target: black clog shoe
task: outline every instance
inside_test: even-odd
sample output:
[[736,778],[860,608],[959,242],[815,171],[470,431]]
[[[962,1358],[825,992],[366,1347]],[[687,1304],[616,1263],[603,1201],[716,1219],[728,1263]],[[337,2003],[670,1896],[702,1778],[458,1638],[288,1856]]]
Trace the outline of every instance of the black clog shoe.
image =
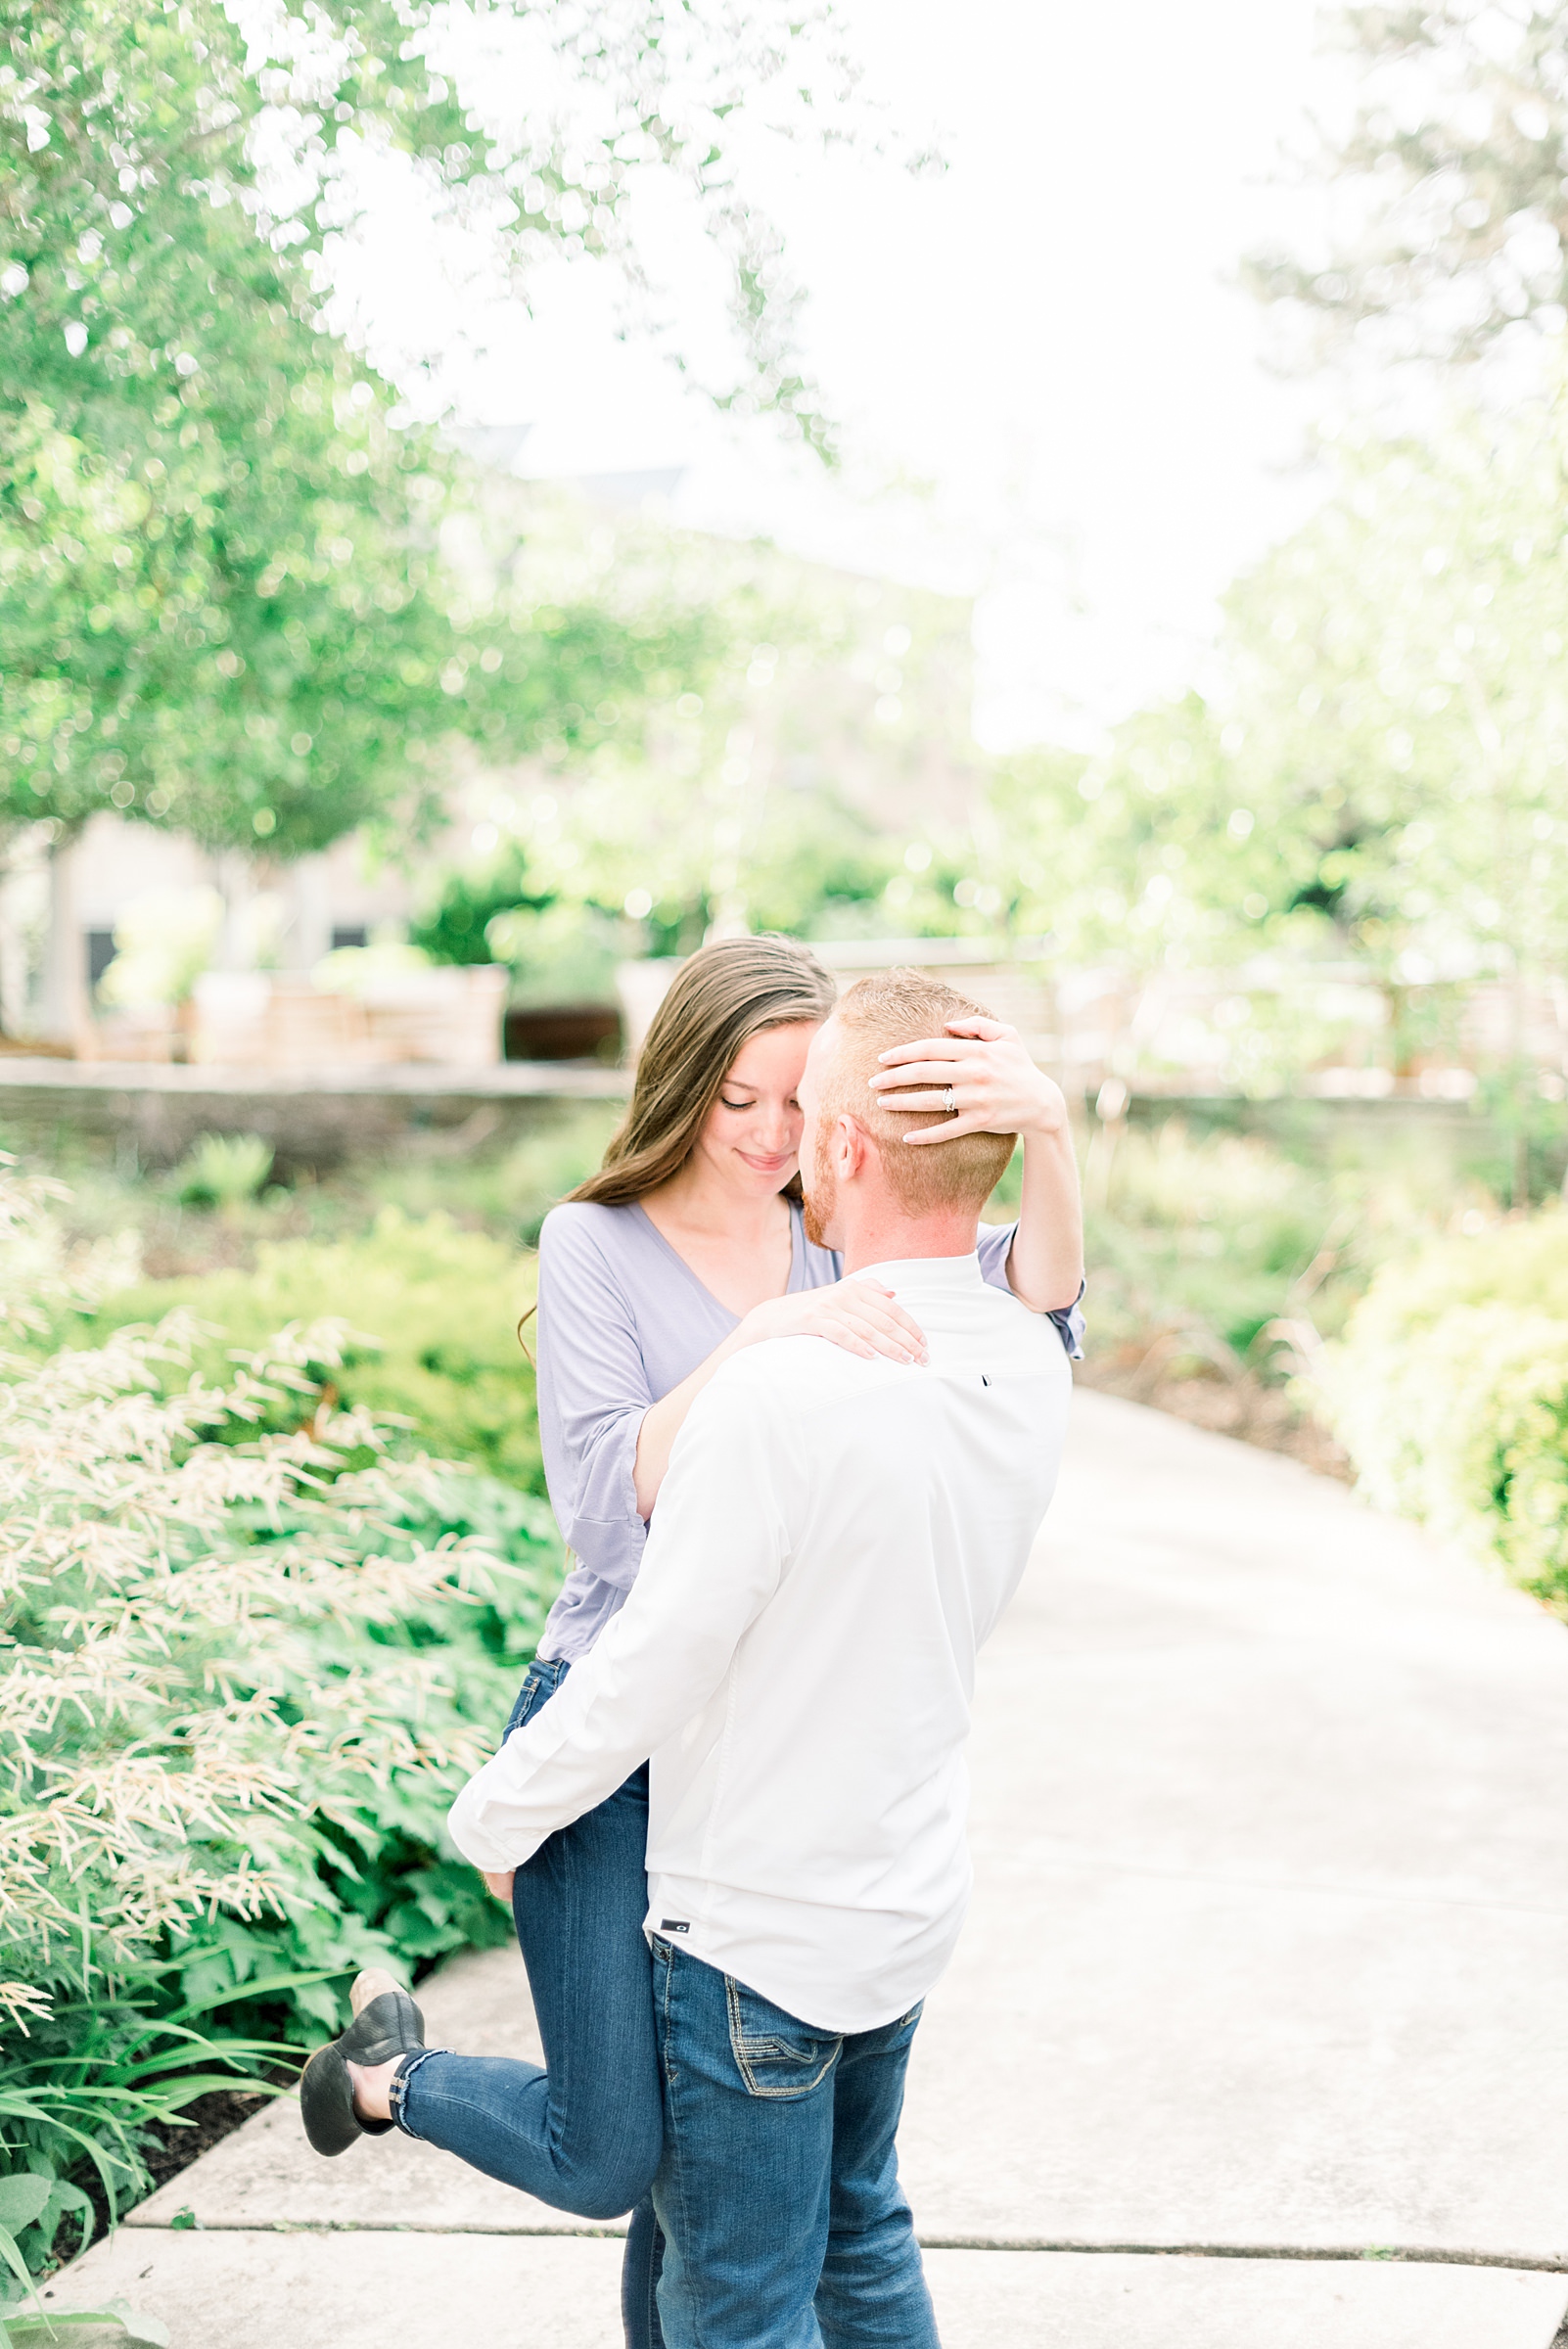
[[354,2021],[337,2040],[313,2052],[300,2079],[300,2109],[306,2136],[313,2149],[326,2157],[342,2153],[362,2135],[385,2135],[396,2125],[392,2120],[361,2120],[355,2111],[348,2061],[368,2066],[379,2065],[399,2054],[424,2050],[424,2016],[409,1993],[396,1986],[370,1996],[371,1983],[391,1978],[374,1969],[358,1976],[349,1994]]

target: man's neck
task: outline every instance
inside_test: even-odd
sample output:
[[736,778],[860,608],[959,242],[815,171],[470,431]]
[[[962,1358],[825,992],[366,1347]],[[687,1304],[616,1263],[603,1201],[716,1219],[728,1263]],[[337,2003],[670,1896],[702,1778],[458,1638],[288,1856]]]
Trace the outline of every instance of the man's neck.
[[972,1255],[977,1247],[978,1218],[972,1214],[946,1212],[919,1219],[888,1215],[853,1221],[843,1234],[843,1257],[846,1275],[878,1264],[927,1259],[948,1259]]

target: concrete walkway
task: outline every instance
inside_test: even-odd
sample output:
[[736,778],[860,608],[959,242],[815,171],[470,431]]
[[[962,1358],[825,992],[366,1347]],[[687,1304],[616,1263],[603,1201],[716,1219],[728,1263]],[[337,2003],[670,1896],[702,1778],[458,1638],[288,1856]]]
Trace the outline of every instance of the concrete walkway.
[[[955,1966],[931,1999],[916,2050],[902,2157],[947,2349],[1549,2349],[1568,2298],[1568,1631],[1477,1570],[1293,1464],[1114,1400],[1082,1392],[1062,1489],[1038,1558],[983,1664],[974,1750],[975,1904]],[[174,2348],[617,2349],[617,2245],[402,2140],[361,2145],[331,2166],[308,2155],[291,2101],[260,2115],[157,2195],[56,2283],[54,2308],[115,2291],[170,2325]],[[520,1961],[497,1953],[458,1960],[421,1994],[438,2036],[468,2049],[528,2051],[532,2034]]]

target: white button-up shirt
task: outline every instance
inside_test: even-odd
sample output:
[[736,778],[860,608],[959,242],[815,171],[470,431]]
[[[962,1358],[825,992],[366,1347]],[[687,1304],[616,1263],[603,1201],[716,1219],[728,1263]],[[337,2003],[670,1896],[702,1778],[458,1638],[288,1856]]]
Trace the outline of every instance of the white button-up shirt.
[[1055,1324],[985,1284],[973,1255],[868,1267],[926,1331],[929,1368],[862,1359],[816,1337],[770,1341],[732,1358],[698,1398],[674,1445],[640,1572],[626,1604],[543,1708],[468,1783],[449,1813],[452,1836],[467,1859],[492,1872],[524,1864],[550,1834],[592,1808],[651,1755],[648,1926],[807,2021],[840,2032],[873,2029],[913,2007],[948,1962],[969,1896],[964,1759],[977,1651],[1015,1589],[1055,1485],[1072,1379]]

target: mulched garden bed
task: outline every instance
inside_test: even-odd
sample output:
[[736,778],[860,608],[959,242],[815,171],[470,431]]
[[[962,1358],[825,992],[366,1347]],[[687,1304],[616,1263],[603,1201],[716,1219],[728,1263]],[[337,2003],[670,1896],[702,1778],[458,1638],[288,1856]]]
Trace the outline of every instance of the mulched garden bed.
[[264,2094],[237,2090],[210,2092],[189,2104],[180,2123],[152,2124],[142,2150],[156,2189],[179,2174],[271,2100]]

